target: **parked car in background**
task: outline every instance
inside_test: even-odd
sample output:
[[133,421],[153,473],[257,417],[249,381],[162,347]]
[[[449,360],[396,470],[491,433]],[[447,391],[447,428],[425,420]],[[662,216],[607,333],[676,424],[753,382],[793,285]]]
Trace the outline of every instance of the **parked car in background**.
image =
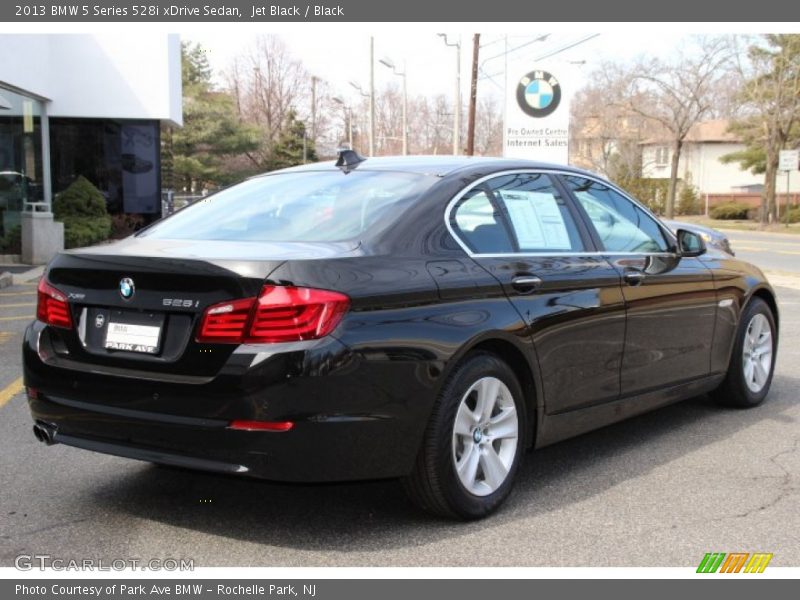
[[702,238],[708,247],[712,247],[723,251],[733,256],[735,255],[729,240],[725,234],[715,229],[697,224],[688,222],[673,220],[662,220],[675,234],[678,229],[682,229],[693,232]]
[[364,159],[347,150],[336,161],[271,172],[216,193],[118,242],[62,252],[52,260],[39,284],[37,318],[26,330],[23,344],[24,382],[38,440],[152,462],[282,481],[315,482],[398,477],[415,504],[435,514],[464,519],[484,517],[509,495],[525,452],[690,397],[709,392],[724,406],[751,407],[761,404],[770,389],[778,334],[778,311],[773,291],[759,269],[722,251],[707,251],[704,237],[681,225],[675,233],[618,187],[583,170],[516,160],[457,157],[388,157]]

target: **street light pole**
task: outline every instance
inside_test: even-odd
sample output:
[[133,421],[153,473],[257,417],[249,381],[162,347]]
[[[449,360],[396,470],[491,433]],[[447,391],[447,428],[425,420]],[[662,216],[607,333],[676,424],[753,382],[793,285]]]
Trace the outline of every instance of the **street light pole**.
[[341,97],[333,97],[332,100],[342,106],[344,115],[344,126],[346,130],[346,134],[348,139],[349,148],[353,150],[353,138],[352,115],[352,109]]
[[316,139],[316,135],[317,115],[316,86],[318,79],[316,76],[312,76],[311,80],[311,138],[315,143]]
[[370,77],[369,84],[370,88],[369,93],[369,153],[370,157],[374,156],[375,151],[375,147],[374,143],[375,139],[375,98],[374,75],[374,37],[370,35],[370,58]]
[[408,155],[408,133],[407,110],[408,106],[407,91],[407,68],[405,62],[404,63],[403,71],[401,72],[397,70],[393,62],[388,57],[380,60],[381,63],[392,70],[395,75],[401,77],[403,81],[402,86],[403,99],[402,112],[402,155]]
[[[365,98],[369,98],[370,94],[366,93],[359,84],[354,81],[350,81],[349,83],[352,87],[358,91],[361,96]],[[374,142],[374,132],[370,129],[369,135],[369,139],[370,147],[372,147]],[[370,122],[374,124],[374,119]],[[370,151],[370,157],[372,154]],[[352,117],[352,110],[351,115]]]
[[456,48],[456,78],[454,121],[453,132],[453,154],[456,155],[460,154],[460,120],[461,104],[460,100],[461,78],[461,45],[460,40],[454,43],[449,42],[446,34],[439,33],[439,36],[443,38],[445,45]]

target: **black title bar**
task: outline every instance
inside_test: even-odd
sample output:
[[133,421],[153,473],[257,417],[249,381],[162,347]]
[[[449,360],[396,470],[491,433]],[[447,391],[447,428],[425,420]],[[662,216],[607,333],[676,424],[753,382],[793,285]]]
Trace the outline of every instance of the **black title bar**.
[[777,21],[783,23],[800,21],[800,3],[783,0],[760,0],[756,2],[740,0],[671,0],[667,2],[644,2],[640,0],[581,0],[525,2],[520,0],[494,0],[487,2],[472,0],[383,0],[351,0],[304,2],[297,3],[250,0],[137,0],[104,0],[89,2],[68,2],[56,1],[24,2],[12,0],[0,3],[0,20],[4,22],[434,22],[652,22],[758,22]]

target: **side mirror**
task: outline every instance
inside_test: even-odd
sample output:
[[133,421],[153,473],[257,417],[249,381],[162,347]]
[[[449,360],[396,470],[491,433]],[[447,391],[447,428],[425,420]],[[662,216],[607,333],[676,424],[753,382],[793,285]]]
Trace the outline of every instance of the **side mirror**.
[[676,234],[678,242],[678,252],[681,257],[696,257],[706,253],[706,246],[704,241],[697,233],[683,229],[678,229]]

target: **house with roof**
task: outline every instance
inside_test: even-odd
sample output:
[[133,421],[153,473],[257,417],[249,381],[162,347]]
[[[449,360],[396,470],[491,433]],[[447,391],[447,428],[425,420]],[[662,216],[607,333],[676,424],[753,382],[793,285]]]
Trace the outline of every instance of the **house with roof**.
[[[720,160],[724,155],[745,149],[745,145],[736,135],[728,131],[729,122],[725,119],[717,119],[698,123],[691,128],[684,142],[679,162],[678,176],[682,183],[694,185],[702,195],[709,195],[712,205],[719,201],[742,201],[756,205],[759,201],[764,182],[763,174],[753,174],[747,170],[741,170],[738,163],[724,163]],[[669,180],[673,150],[669,134],[655,136],[642,142],[642,172],[644,177]],[[793,194],[800,192],[800,174],[794,171],[790,178],[790,190]],[[779,174],[778,193],[783,194],[786,188],[785,174]]]

